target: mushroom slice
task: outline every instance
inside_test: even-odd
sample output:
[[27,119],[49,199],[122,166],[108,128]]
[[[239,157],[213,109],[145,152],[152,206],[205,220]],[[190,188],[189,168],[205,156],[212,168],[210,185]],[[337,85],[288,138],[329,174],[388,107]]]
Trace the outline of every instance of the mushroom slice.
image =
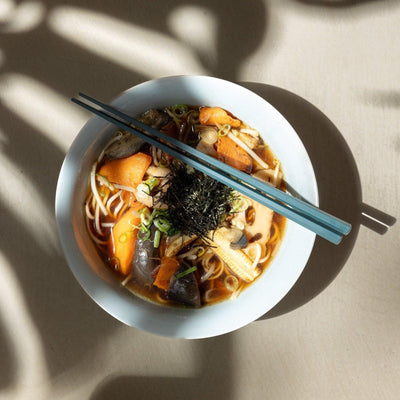
[[195,235],[187,236],[189,235],[179,235],[179,236],[175,238],[167,244],[165,252],[165,256],[167,257],[171,257],[175,255],[183,248],[188,245],[197,238],[196,237]]

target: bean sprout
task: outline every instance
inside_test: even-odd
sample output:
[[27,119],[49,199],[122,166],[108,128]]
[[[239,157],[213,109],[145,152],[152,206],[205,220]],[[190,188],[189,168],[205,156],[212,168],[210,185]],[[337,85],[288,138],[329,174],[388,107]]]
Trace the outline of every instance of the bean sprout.
[[117,189],[123,190],[136,194],[136,188],[135,188],[129,186],[118,184],[114,184],[114,187]]
[[270,168],[268,164],[263,160],[251,149],[241,140],[233,134],[230,131],[227,136],[231,139],[239,146],[243,149],[253,158],[260,164],[263,168],[268,169]]
[[85,218],[86,222],[87,229],[92,240],[96,243],[100,245],[105,245],[108,243],[105,241],[103,241],[99,239],[93,234],[91,229],[90,226],[89,218]]
[[122,191],[121,189],[120,191],[119,191],[109,198],[107,202],[106,207],[110,214],[111,214],[110,207],[115,200],[121,195]]
[[186,258],[190,260],[193,260],[197,258],[203,254],[204,252],[204,247],[200,246],[196,246],[194,247],[188,251],[182,254],[178,255],[179,258]]
[[96,204],[95,213],[95,220],[94,218],[95,224],[95,228],[97,233],[102,236],[103,234],[103,232],[100,225],[100,209],[99,204]]
[[106,228],[111,228],[116,224],[112,222],[108,223],[101,223],[101,227]]
[[116,217],[121,210],[124,205],[125,204],[123,200],[121,199],[119,203],[115,209],[114,212],[114,214]]
[[97,189],[96,182],[96,178],[95,171],[96,173],[97,162],[95,162],[92,167],[90,180],[92,192],[95,199],[101,210],[105,216],[109,215],[101,199]]
[[210,267],[210,268],[200,279],[202,283],[208,280],[214,272],[215,268],[215,264]]
[[132,274],[129,274],[121,283],[122,286],[126,286],[128,282],[132,279]]

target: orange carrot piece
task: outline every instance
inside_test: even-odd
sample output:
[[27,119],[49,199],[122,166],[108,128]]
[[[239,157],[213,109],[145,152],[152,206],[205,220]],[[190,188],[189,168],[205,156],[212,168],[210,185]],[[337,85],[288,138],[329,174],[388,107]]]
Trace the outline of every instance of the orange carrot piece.
[[250,173],[252,169],[252,160],[248,153],[228,137],[223,135],[222,137],[218,137],[217,148],[217,159],[237,169],[245,172]]
[[137,187],[141,182],[145,173],[152,161],[152,156],[139,152],[128,157],[109,161],[104,164],[99,170],[99,174],[105,176],[110,182],[133,187]]
[[223,109],[219,107],[204,107],[200,109],[199,120],[201,124],[206,125],[215,125],[219,124],[221,125],[228,124],[232,127],[237,128],[241,126],[241,121],[237,119],[233,118]]
[[179,267],[179,261],[174,257],[162,257],[161,264],[155,280],[153,283],[156,286],[161,289],[168,290],[169,288],[171,278],[178,269]]
[[124,275],[130,274],[135,248],[135,244],[138,231],[135,226],[139,225],[141,220],[138,211],[146,206],[139,202],[135,202],[119,219],[114,226],[112,230],[109,242],[109,253],[115,258],[116,264],[118,267],[118,271]]

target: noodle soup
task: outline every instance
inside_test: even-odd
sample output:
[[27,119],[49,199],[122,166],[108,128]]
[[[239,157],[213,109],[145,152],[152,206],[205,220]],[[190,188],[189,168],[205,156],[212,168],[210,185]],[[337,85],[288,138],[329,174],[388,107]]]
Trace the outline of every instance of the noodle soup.
[[[265,271],[279,248],[285,225],[285,218],[228,187],[189,167],[158,149],[145,143],[130,133],[117,131],[92,167],[88,195],[84,204],[88,231],[107,267],[115,271],[124,286],[140,297],[161,304],[196,308],[235,298]],[[137,118],[150,126],[160,130],[231,166],[254,176],[285,191],[280,162],[256,130],[221,108],[178,104],[160,110],[150,109]]]

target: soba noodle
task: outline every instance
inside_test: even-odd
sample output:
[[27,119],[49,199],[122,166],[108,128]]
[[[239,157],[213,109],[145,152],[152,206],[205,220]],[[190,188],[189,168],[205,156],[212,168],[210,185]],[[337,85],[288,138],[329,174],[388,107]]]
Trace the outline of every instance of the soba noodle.
[[[228,299],[234,299],[268,267],[281,242],[285,224],[285,218],[244,196],[181,164],[170,156],[123,131],[117,131],[92,166],[88,193],[84,206],[87,229],[105,264],[119,276],[122,284],[138,296],[163,305],[178,305],[188,307],[200,307]],[[284,190],[285,188],[280,163],[256,130],[220,108],[174,105],[161,110],[148,110],[140,118],[143,122],[210,154],[227,163]],[[129,181],[133,175],[137,181]]]

